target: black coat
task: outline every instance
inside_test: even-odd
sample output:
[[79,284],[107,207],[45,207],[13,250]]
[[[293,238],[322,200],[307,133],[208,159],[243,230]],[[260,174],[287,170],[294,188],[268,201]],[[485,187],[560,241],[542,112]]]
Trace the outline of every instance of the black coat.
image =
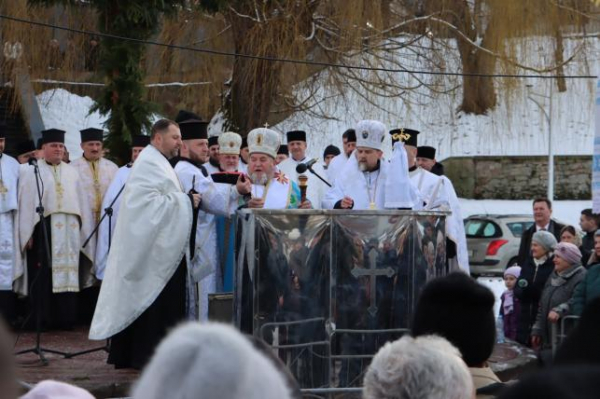
[[[536,231],[536,227],[535,222],[531,227],[524,232],[521,239],[520,247],[518,257],[518,264],[522,266],[528,261],[532,259],[530,252],[531,248],[532,236]],[[560,241],[560,233],[564,226],[564,225],[554,222],[556,221],[550,220],[548,231],[553,234],[558,242]]]
[[520,275],[514,289],[514,294],[520,301],[521,309],[517,326],[517,341],[526,345],[529,343],[529,339],[532,327],[536,319],[540,299],[545,285],[548,278],[554,269],[553,258],[551,257],[537,268],[532,258],[523,264]]

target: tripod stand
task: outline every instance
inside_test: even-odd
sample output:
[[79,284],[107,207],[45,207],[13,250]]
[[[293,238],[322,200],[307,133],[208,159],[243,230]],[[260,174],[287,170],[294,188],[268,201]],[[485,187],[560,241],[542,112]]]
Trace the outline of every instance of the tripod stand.
[[[104,209],[104,213],[91,233],[82,246],[84,249],[89,242],[97,233],[104,219],[108,216],[108,249],[109,251],[111,246],[112,240],[112,225],[113,207],[118,198],[119,198],[125,187],[124,184],[108,207]],[[83,355],[96,352],[101,351],[109,352],[110,348],[110,339],[107,339],[105,345],[98,347],[90,349],[72,353],[66,354],[64,358],[72,358]]]
[[43,246],[43,256],[41,256],[40,269],[37,275],[32,282],[30,291],[33,296],[34,307],[36,314],[35,328],[36,330],[36,342],[35,347],[16,352],[14,356],[30,353],[37,354],[43,365],[47,365],[48,361],[43,353],[50,353],[62,356],[67,357],[67,353],[55,350],[44,348],[41,345],[42,313],[42,303],[41,290],[39,286],[36,294],[34,288],[36,282],[43,281],[49,271],[51,261],[48,232],[46,222],[44,216],[44,208],[42,204],[42,182],[37,161],[36,159],[30,159],[29,163],[34,166],[34,171],[36,179],[36,185],[38,197],[38,206],[35,211],[39,216],[39,222],[41,227]]

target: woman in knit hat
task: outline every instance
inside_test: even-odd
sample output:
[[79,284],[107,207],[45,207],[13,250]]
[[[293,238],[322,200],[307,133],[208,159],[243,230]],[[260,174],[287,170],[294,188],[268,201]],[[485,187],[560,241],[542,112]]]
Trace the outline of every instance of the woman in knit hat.
[[519,299],[521,307],[517,329],[517,341],[525,345],[530,346],[530,341],[531,329],[536,319],[538,309],[538,305],[542,291],[548,277],[555,267],[552,260],[553,250],[557,243],[556,239],[552,233],[541,230],[533,234],[531,246],[531,252],[532,256],[522,265],[522,269],[514,290],[515,297]]
[[584,278],[586,273],[585,269],[581,264],[581,252],[574,244],[563,242],[556,245],[553,262],[555,266],[544,287],[539,304],[539,309],[535,323],[532,329],[532,344],[534,348],[541,348],[546,349],[551,348],[552,343],[550,339],[551,335],[551,327],[552,323],[557,323],[561,317],[569,314],[571,305],[570,301],[576,288]]
[[520,314],[520,304],[519,299],[514,296],[514,289],[517,281],[520,275],[521,270],[521,266],[511,266],[505,270],[504,277],[505,285],[507,289],[501,296],[501,301],[500,314],[503,318],[504,336],[512,341],[516,340],[517,332],[518,318]]

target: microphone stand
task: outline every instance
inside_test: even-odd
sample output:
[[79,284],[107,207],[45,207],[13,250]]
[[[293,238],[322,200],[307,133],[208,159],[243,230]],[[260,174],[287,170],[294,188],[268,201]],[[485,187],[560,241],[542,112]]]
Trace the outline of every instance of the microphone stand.
[[312,169],[312,165],[310,166],[307,165],[307,168],[311,173],[317,177],[328,186],[331,187],[332,187],[332,185],[317,173]]
[[46,222],[44,216],[44,208],[42,204],[42,199],[41,178],[37,162],[30,163],[34,168],[34,172],[36,180],[36,186],[38,197],[38,204],[36,211],[39,216],[41,226],[43,246],[43,256],[41,257],[40,268],[36,276],[31,284],[31,295],[33,296],[34,308],[36,312],[36,319],[35,323],[36,333],[36,342],[35,347],[16,352],[14,356],[30,353],[37,354],[43,365],[48,365],[48,360],[43,353],[50,353],[62,356],[67,357],[67,353],[42,347],[41,342],[42,318],[42,305],[41,290],[38,289],[38,293],[34,294],[34,285],[41,279],[42,283],[47,272],[48,272],[51,264],[51,258],[49,246],[49,239]]
[[[117,200],[119,198],[125,187],[124,184],[108,207],[104,209],[104,213],[99,221],[90,235],[86,240],[82,246],[82,248],[85,248],[93,236],[96,235],[98,230],[104,219],[108,216],[108,250],[110,250],[112,241],[112,225],[113,207]],[[103,346],[81,351],[67,354],[66,353],[65,358],[72,358],[83,355],[100,351],[110,352],[110,337]]]

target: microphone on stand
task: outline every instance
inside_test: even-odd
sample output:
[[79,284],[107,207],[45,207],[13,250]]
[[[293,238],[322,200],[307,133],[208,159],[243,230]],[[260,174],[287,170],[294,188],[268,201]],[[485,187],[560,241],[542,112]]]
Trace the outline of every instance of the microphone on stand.
[[327,186],[332,187],[332,185],[326,180],[313,170],[312,166],[319,161],[315,158],[305,163],[302,163],[298,164],[296,168],[296,172],[300,174],[304,173],[308,170],[326,184]]
[[318,162],[318,159],[315,158],[305,163],[301,163],[297,165],[296,170],[297,173],[304,173],[308,170],[311,170],[312,173],[311,167],[317,162]]

